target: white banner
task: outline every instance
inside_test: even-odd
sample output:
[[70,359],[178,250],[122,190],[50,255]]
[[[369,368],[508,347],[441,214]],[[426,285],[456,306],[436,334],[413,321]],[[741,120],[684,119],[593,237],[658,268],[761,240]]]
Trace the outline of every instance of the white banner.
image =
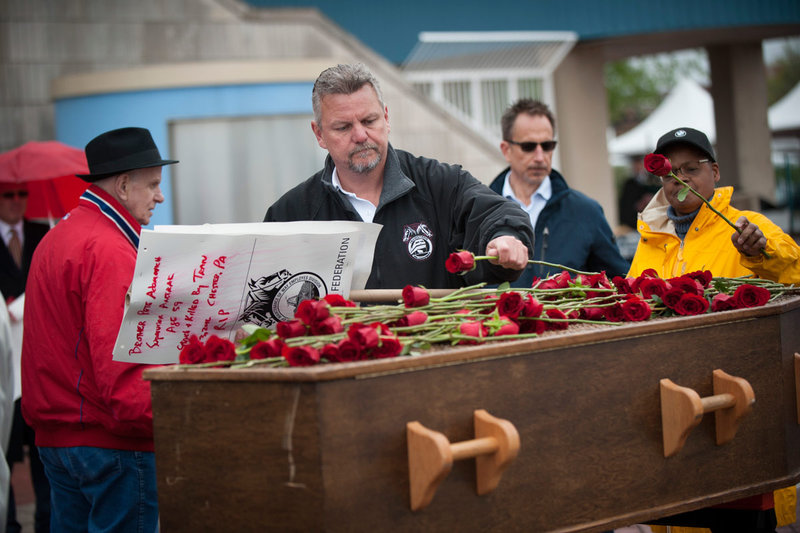
[[363,289],[370,274],[375,245],[381,226],[376,224],[342,221],[183,226],[157,226],[154,231],[142,230],[135,272],[125,313],[114,351],[113,360],[136,363],[161,364],[178,362],[178,354],[193,334],[205,341],[211,334],[232,340],[235,332],[243,323],[251,323],[272,329],[280,321],[292,319],[297,306],[302,300],[338,293],[347,298],[351,289]]

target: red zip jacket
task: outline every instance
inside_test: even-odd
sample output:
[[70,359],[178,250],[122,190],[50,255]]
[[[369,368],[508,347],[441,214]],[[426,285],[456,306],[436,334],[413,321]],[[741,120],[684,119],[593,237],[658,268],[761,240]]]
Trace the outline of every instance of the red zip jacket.
[[140,226],[124,207],[97,186],[90,186],[82,196],[77,207],[64,217],[42,240],[34,254],[27,281],[22,360],[22,409],[24,417],[36,432],[36,445],[51,447],[88,446],[124,450],[153,451],[150,385],[140,377],[145,366],[113,361],[112,352],[123,316],[125,296],[133,278]]

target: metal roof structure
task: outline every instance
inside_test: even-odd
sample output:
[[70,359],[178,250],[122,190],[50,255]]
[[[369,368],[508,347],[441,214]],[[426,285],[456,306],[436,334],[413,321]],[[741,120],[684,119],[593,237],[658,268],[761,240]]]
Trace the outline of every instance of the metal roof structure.
[[536,70],[551,74],[579,38],[575,32],[556,32],[512,31],[510,32],[422,32],[419,36],[419,41],[402,65],[405,71],[437,71],[444,68],[450,70],[468,70],[507,69]]

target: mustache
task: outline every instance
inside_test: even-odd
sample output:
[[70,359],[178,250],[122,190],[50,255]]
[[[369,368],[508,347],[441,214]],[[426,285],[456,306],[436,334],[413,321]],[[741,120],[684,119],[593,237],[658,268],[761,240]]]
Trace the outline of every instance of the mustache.
[[349,157],[352,157],[361,152],[371,150],[378,151],[378,145],[371,143],[365,143],[358,146],[353,150],[349,153]]

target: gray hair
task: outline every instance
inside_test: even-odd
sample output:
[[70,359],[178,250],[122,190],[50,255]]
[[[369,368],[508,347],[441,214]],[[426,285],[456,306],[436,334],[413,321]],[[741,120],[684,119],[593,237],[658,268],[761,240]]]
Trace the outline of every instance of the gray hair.
[[371,85],[377,96],[382,108],[385,107],[379,83],[373,74],[361,63],[353,64],[338,64],[323,71],[316,80],[312,92],[312,103],[315,122],[321,127],[321,102],[323,97],[332,94],[342,94],[347,95],[355,93],[366,84]]

